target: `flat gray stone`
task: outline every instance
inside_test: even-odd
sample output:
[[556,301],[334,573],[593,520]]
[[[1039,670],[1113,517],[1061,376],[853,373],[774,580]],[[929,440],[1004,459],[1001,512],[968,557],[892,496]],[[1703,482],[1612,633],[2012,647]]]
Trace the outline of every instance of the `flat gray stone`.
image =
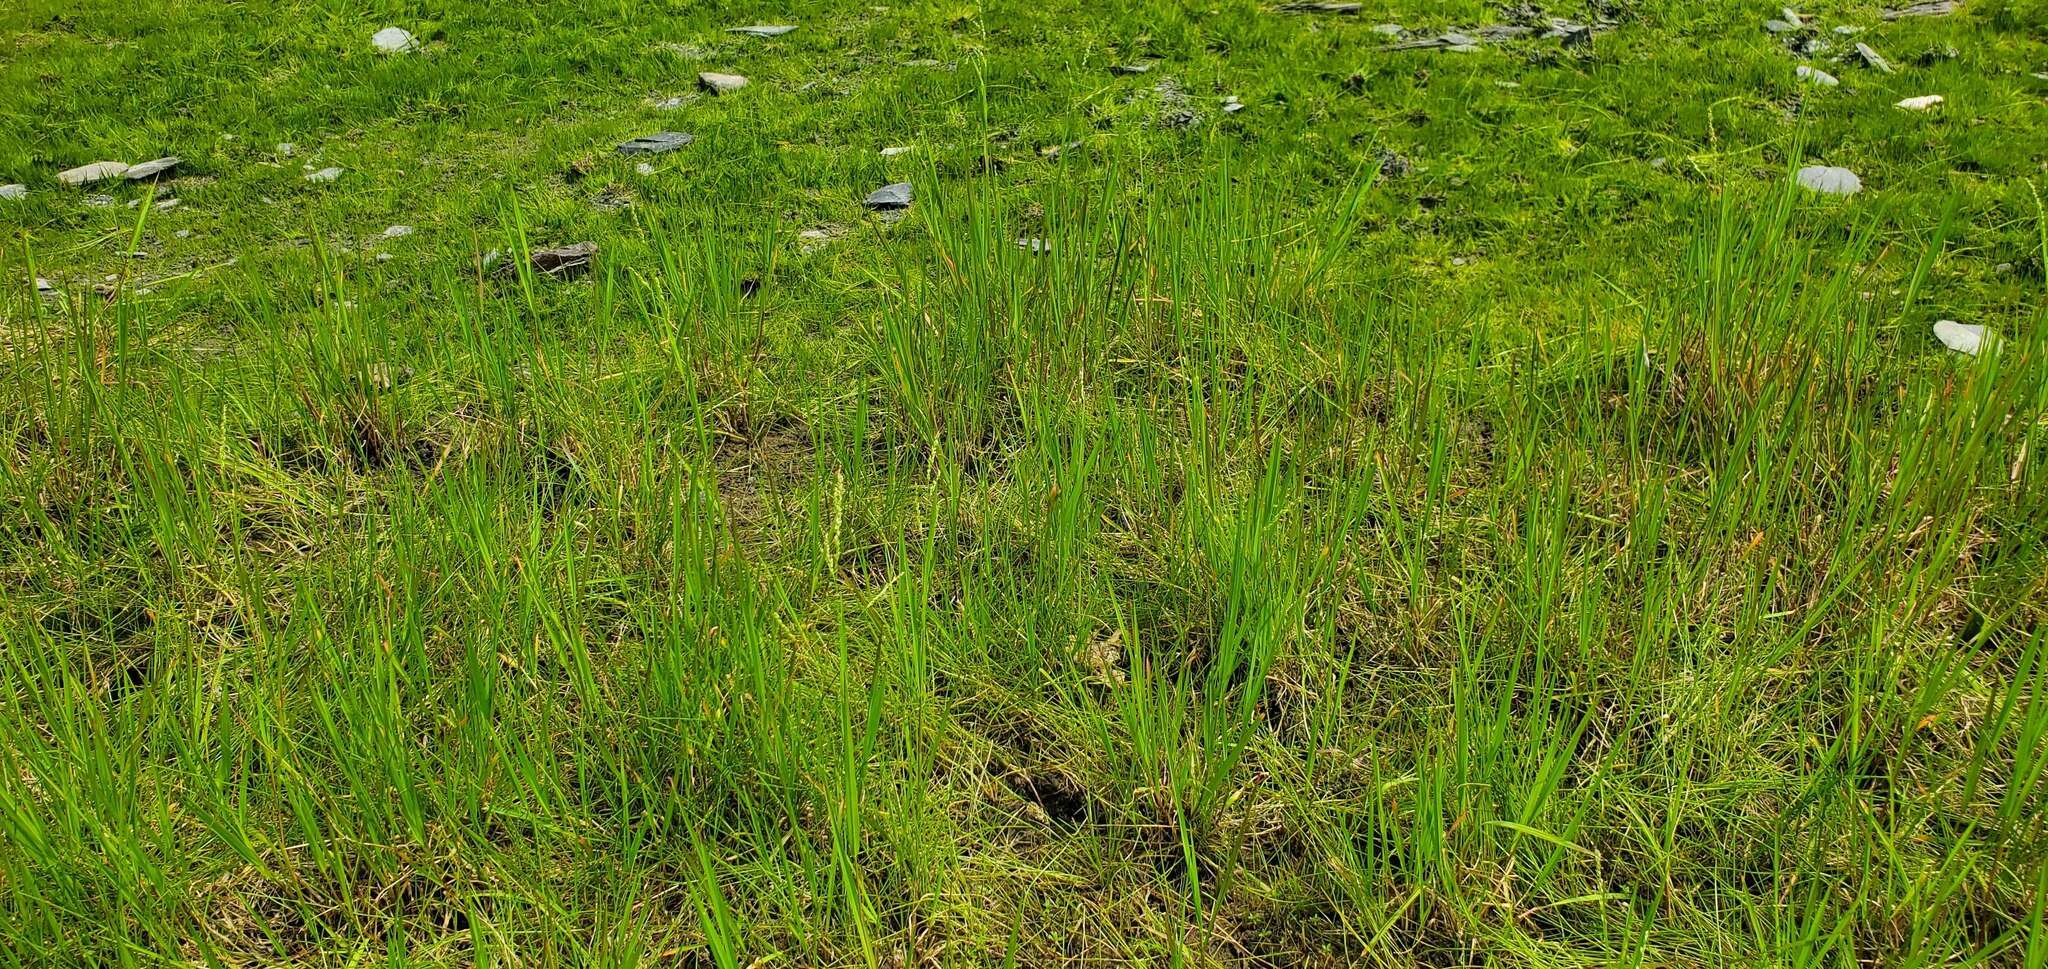
[[1903,8],[1886,10],[1883,14],[1885,20],[1896,20],[1912,17],[1922,17],[1945,16],[1958,12],[1962,6],[1961,0],[1931,0],[1931,2],[1916,3]]
[[599,250],[596,244],[589,242],[581,242],[567,246],[536,250],[530,254],[529,264],[535,272],[554,278],[569,278],[588,271],[592,260]]
[[1358,15],[1362,9],[1362,3],[1352,2],[1295,2],[1279,8],[1287,12],[1306,13],[1317,13],[1341,15]]
[[632,156],[660,154],[678,149],[694,142],[694,135],[682,132],[664,131],[632,139],[617,146],[617,152],[622,155]]
[[413,234],[415,230],[412,226],[404,225],[392,225],[383,230],[382,236],[387,239],[391,239],[402,238]]
[[306,174],[305,179],[310,182],[319,183],[326,183],[335,181],[346,171],[339,167],[328,167]]
[[27,186],[20,184],[0,185],[0,200],[7,200],[11,201],[25,199],[28,194]]
[[1973,356],[1978,354],[1985,344],[1986,336],[1984,326],[1977,324],[1964,324],[1951,320],[1938,320],[1933,327],[1934,335],[1944,346],[1953,351]]
[[417,39],[408,31],[394,26],[381,29],[372,35],[371,42],[377,50],[387,53],[401,53],[417,49]]
[[1919,112],[1925,112],[1930,111],[1944,103],[1945,99],[1942,95],[1928,95],[1907,98],[1896,102],[1896,107],[1905,110]]
[[879,153],[881,157],[893,157],[913,151],[915,149],[910,146],[892,146],[882,148]]
[[1830,166],[1807,166],[1799,169],[1795,177],[1801,187],[1821,194],[1844,195],[1855,194],[1861,190],[1862,184],[1859,177],[1849,169]]
[[129,181],[141,181],[155,178],[172,170],[182,164],[183,159],[177,156],[167,156],[131,166],[123,175]]
[[103,194],[88,195],[84,200],[85,204],[92,207],[99,207],[104,208],[111,207],[115,204],[115,200],[112,196]]
[[121,176],[129,169],[125,163],[113,161],[100,161],[59,172],[57,180],[63,184],[76,186],[90,184]]
[[1153,65],[1147,63],[1113,65],[1110,69],[1112,74],[1124,76],[1140,75],[1151,72]]
[[1245,106],[1236,95],[1224,97],[1221,101],[1221,109],[1224,114],[1234,114],[1243,110]]
[[1375,33],[1390,37],[1400,37],[1406,34],[1406,28],[1399,24],[1391,23],[1382,23],[1372,28]]
[[912,202],[912,185],[906,181],[887,185],[869,194],[862,203],[869,209],[879,211],[903,210],[909,208]]
[[751,25],[739,27],[728,28],[727,32],[759,38],[775,38],[797,30],[796,25]]
[[1833,75],[1823,70],[1805,65],[1798,65],[1795,69],[1795,73],[1798,78],[1812,84],[1828,87],[1838,86],[1839,80]]
[[1772,19],[1765,22],[1764,29],[1773,34],[1785,34],[1794,32],[1800,29],[1798,25],[1780,19]]
[[698,77],[701,85],[715,95],[728,94],[746,87],[750,81],[744,76],[714,72],[701,72]]
[[1855,50],[1858,55],[1868,66],[1887,74],[1895,73],[1894,67],[1878,52],[1868,44],[1860,42],[1855,45]]

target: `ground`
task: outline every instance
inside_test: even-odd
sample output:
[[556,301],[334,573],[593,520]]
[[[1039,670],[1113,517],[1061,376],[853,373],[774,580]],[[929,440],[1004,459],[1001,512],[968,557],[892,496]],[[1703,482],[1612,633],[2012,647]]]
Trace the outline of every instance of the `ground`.
[[[2036,0],[1967,0],[1945,15],[1888,19],[1873,2],[1815,2],[1785,34],[1765,3],[1367,1],[1353,14],[1242,2],[446,4],[27,0],[0,11],[0,185],[0,341],[0,954],[16,966],[2048,965],[2048,336],[2048,9]],[[181,156],[162,179],[61,186],[60,170]],[[1464,52],[1382,49],[1395,42],[1524,23],[1538,31]],[[1795,184],[1802,165],[1851,168],[1863,190],[1823,196]],[[534,249],[596,243],[587,271],[536,272]],[[674,152],[626,157],[615,146],[663,130],[695,135]],[[913,186],[908,210],[871,212],[862,199],[895,181]],[[1935,336],[1944,318],[1988,334],[1973,356]],[[1542,36],[1552,15],[1595,28],[1589,45]],[[395,25],[417,45],[383,53],[370,37]],[[727,32],[743,24],[795,24],[772,39]],[[750,78],[714,96],[699,71]]]

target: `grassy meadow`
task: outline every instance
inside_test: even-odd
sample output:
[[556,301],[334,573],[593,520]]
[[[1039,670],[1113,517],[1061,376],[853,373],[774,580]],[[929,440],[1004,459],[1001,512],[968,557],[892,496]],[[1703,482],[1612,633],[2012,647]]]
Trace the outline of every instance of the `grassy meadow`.
[[[1528,20],[1525,4],[1367,0],[1356,14],[1288,11],[1241,0],[341,4],[332,0],[21,0],[0,10],[0,181],[26,190],[0,202],[0,965],[158,967],[1894,966],[2048,967],[2048,8],[2036,0],[1967,0],[1955,14],[1886,19],[1878,2],[1821,0],[1798,11],[1826,51],[1789,51],[1776,3],[1574,0],[1543,12],[1601,26],[1588,46],[1533,35],[1469,52],[1387,51],[1386,22],[1421,36]],[[59,185],[59,170],[172,155],[185,161],[159,181]],[[587,241],[599,250],[585,274],[536,272],[529,251]],[[1821,196],[1794,183],[1809,163],[1854,169],[1863,191]],[[664,129],[696,136],[672,153],[624,157],[616,144]],[[888,182],[913,185],[907,211],[869,212],[861,200]],[[1985,327],[1974,356],[1936,339],[1937,319]],[[369,38],[396,24],[419,46],[385,54]],[[699,71],[745,74],[747,87],[712,95]],[[727,32],[743,24],[795,24],[772,39]]]

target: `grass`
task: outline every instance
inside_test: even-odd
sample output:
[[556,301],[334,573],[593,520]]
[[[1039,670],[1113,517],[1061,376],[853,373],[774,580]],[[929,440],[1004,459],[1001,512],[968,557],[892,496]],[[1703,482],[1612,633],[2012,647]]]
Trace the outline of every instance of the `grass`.
[[[2048,330],[2048,222],[2040,203],[2048,19],[2022,1],[1974,0],[1956,17],[1884,22],[1870,3],[1820,5],[1902,65],[1895,76],[1823,62],[1843,86],[1802,92],[1760,6],[1631,3],[1588,53],[1532,41],[1470,55],[1376,52],[1383,19],[1434,29],[1500,20],[1482,3],[1370,4],[1360,18],[1287,15],[1245,4],[453,6],[439,12],[302,3],[30,3],[0,13],[0,181],[31,185],[0,221],[0,959],[17,966],[1787,965],[2048,966]],[[56,169],[174,152],[188,165],[164,185],[58,190]],[[591,239],[602,251],[580,280],[486,270],[484,255]],[[1867,190],[1846,200],[1805,195],[1789,172],[1808,160],[1856,168]],[[660,128],[699,136],[644,175],[609,146]],[[1931,338],[1936,317],[1986,324],[1997,348],[1966,358]],[[743,92],[656,108],[707,68],[751,76]],[[917,202],[899,223],[860,211],[867,190],[907,177]],[[396,22],[426,40],[416,55],[376,56],[368,34]],[[753,21],[803,25],[773,41],[724,34]],[[1931,117],[1890,106],[1925,92],[1949,98]],[[305,183],[300,166],[347,168],[337,183]]]

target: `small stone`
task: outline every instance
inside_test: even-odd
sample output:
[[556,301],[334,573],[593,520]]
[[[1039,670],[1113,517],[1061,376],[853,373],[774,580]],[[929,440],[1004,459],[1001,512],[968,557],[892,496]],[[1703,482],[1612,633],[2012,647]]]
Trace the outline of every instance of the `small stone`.
[[1771,19],[1764,22],[1764,29],[1773,34],[1785,34],[1794,32],[1799,29],[1798,25],[1780,19]]
[[1936,322],[1933,327],[1934,335],[1944,346],[1953,351],[1973,356],[1978,354],[1987,341],[1984,326],[1976,324],[1963,324],[1953,320],[1944,319]]
[[1468,263],[1468,259],[1464,257],[1454,257],[1451,261],[1451,265],[1454,267],[1465,267]]
[[48,280],[37,276],[34,280],[35,287],[38,292],[44,294],[53,294],[58,292],[57,288]]
[[1153,65],[1147,63],[1113,65],[1110,69],[1112,74],[1124,76],[1140,75],[1151,72]]
[[761,38],[772,38],[781,36],[794,31],[798,28],[793,25],[752,25],[740,27],[728,28],[726,32]]
[[1668,158],[1662,156],[1658,156],[1649,161],[1649,166],[1654,169],[1662,169],[1668,166]]
[[655,166],[647,162],[641,162],[636,164],[635,169],[636,173],[643,176],[649,176],[655,174],[656,170]]
[[630,156],[662,154],[688,145],[694,142],[694,135],[682,132],[663,131],[635,138],[620,144],[617,148],[618,154]]
[[1560,41],[1562,46],[1569,49],[1588,48],[1594,43],[1594,32],[1592,26],[1576,25],[1561,34]]
[[124,163],[112,161],[101,161],[60,172],[57,176],[58,181],[64,184],[76,186],[90,184],[120,176],[128,170],[128,166]]
[[191,230],[181,229],[174,232],[174,237],[180,239],[185,239],[190,238],[192,234]]
[[743,76],[713,72],[700,72],[699,82],[714,95],[722,95],[734,92],[748,85],[748,79]]
[[1458,32],[1447,32],[1439,38],[1440,43],[1447,49],[1459,47],[1478,47],[1478,40],[1470,35]]
[[651,106],[658,110],[669,111],[681,108],[689,100],[681,96],[672,96],[653,101]]
[[180,207],[182,203],[181,199],[175,198],[169,198],[158,201],[153,204],[153,210],[160,212],[170,211]]
[[1862,189],[1860,177],[1848,169],[1830,166],[1807,166],[1799,169],[1795,177],[1799,185],[1811,191],[1823,194],[1844,195],[1854,194]]
[[328,167],[304,175],[307,181],[317,183],[326,183],[335,181],[344,173],[344,169],[339,167]]
[[1930,111],[1944,102],[1945,98],[1940,95],[1927,95],[1907,98],[1897,102],[1895,106],[1901,109],[1918,112],[1925,112]]
[[893,157],[907,153],[915,149],[911,146],[892,146],[882,148],[879,153],[881,157]]
[[1996,272],[2003,274],[2009,274],[2013,272],[2015,268],[2015,264],[2008,262],[2002,262],[1995,267]]
[[1893,66],[1878,52],[1868,44],[1860,42],[1855,45],[1855,51],[1868,66],[1887,74],[1895,73]]
[[280,142],[275,147],[275,151],[278,156],[283,157],[290,157],[294,155],[297,147],[295,143],[287,142]]
[[25,199],[28,194],[27,186],[20,184],[6,184],[0,186],[0,200],[7,200],[11,201]]
[[1383,23],[1372,28],[1375,33],[1389,37],[1400,37],[1406,34],[1406,28],[1399,24],[1391,23]]
[[567,246],[534,251],[530,256],[530,266],[537,272],[553,278],[570,278],[587,271],[598,248],[595,243],[582,242]]
[[1221,104],[1221,110],[1226,114],[1234,114],[1243,110],[1245,106],[1235,95],[1223,98]]
[[1784,20],[1796,27],[1801,27],[1805,26],[1804,20],[1798,12],[1790,7],[1785,7],[1781,9],[1781,15]]
[[374,258],[378,263],[388,262],[395,258],[390,252],[379,252]]
[[1337,15],[1358,15],[1362,8],[1362,3],[1352,2],[1298,2],[1287,5],[1279,9],[1291,12],[1332,14]]
[[907,209],[912,203],[912,185],[906,181],[887,185],[869,194],[862,203],[869,209],[879,211],[891,211]]
[[1413,164],[1406,156],[1396,152],[1381,150],[1378,155],[1378,170],[1382,177],[1391,178],[1398,178],[1410,175],[1413,171]]
[[378,30],[371,38],[372,44],[380,51],[387,53],[400,53],[415,50],[418,42],[409,31],[394,26]]
[[382,234],[383,238],[390,239],[402,238],[413,234],[415,230],[412,226],[404,225],[392,225],[383,230]]
[[1862,32],[1863,28],[1859,26],[1847,25],[1840,25],[1833,28],[1833,33],[1842,37],[1852,36]]
[[103,194],[95,194],[85,198],[84,203],[89,206],[96,207],[112,207],[115,203],[115,199],[111,196]]
[[1839,84],[1838,78],[1825,71],[1805,65],[1798,65],[1795,69],[1796,76],[1803,80],[1816,85],[1828,87],[1833,87]]
[[167,156],[138,164],[127,169],[124,173],[125,178],[131,181],[141,181],[155,178],[178,167],[183,161],[179,156]]
[[1912,17],[1946,16],[1957,12],[1961,7],[1961,0],[1930,0],[1930,2],[1915,3],[1907,7],[1885,11],[1882,16],[1887,20],[1895,20]]
[[924,58],[901,61],[899,66],[917,68],[938,68],[942,66],[941,62],[935,59]]

